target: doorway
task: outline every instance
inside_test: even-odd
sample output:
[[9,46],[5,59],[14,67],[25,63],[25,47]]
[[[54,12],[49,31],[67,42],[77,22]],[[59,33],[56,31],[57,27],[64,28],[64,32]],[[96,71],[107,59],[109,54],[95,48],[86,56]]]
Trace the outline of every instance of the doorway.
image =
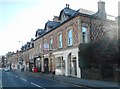
[[49,73],[49,60],[50,59],[46,58],[44,60],[44,71],[45,73]]

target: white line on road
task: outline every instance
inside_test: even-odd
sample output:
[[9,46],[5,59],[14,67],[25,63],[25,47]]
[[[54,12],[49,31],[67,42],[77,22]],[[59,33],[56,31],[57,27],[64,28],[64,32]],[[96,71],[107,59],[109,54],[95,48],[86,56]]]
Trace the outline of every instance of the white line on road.
[[3,89],[2,85],[0,88],[1,89]]
[[18,77],[16,74],[15,77]]
[[27,80],[23,78],[19,78],[22,80],[26,82]]
[[32,85],[39,87],[43,89],[47,89],[41,86],[31,82]]
[[10,75],[14,75],[12,73],[8,72]]
[[2,82],[0,79],[0,89],[3,89]]

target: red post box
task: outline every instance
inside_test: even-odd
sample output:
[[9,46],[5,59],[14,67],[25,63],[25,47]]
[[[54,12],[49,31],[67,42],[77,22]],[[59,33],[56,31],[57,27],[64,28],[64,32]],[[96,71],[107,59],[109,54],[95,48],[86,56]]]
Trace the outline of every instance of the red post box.
[[38,72],[38,68],[36,66],[34,69],[34,72]]

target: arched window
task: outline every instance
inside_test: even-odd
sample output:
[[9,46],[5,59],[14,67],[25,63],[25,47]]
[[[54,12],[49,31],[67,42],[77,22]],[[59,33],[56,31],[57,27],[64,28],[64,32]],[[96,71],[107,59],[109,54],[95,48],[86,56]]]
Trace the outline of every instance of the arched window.
[[68,46],[74,45],[73,44],[73,39],[72,30],[69,30],[68,33]]
[[87,35],[87,28],[86,27],[82,27],[82,42],[88,42]]

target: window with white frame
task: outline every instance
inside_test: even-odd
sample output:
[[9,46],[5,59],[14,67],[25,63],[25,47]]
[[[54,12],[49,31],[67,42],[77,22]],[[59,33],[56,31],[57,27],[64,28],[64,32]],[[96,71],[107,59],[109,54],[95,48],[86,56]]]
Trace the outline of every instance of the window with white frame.
[[49,45],[46,40],[44,43],[44,50],[47,51],[49,50]]
[[41,50],[41,44],[39,45],[40,47]]
[[50,49],[52,49],[53,40],[54,39],[50,38]]
[[72,46],[73,44],[73,38],[72,31],[74,30],[69,30],[68,33],[68,46]]
[[59,48],[62,48],[62,34],[59,34]]
[[87,42],[88,41],[87,36],[87,28],[86,27],[82,27],[82,42]]

